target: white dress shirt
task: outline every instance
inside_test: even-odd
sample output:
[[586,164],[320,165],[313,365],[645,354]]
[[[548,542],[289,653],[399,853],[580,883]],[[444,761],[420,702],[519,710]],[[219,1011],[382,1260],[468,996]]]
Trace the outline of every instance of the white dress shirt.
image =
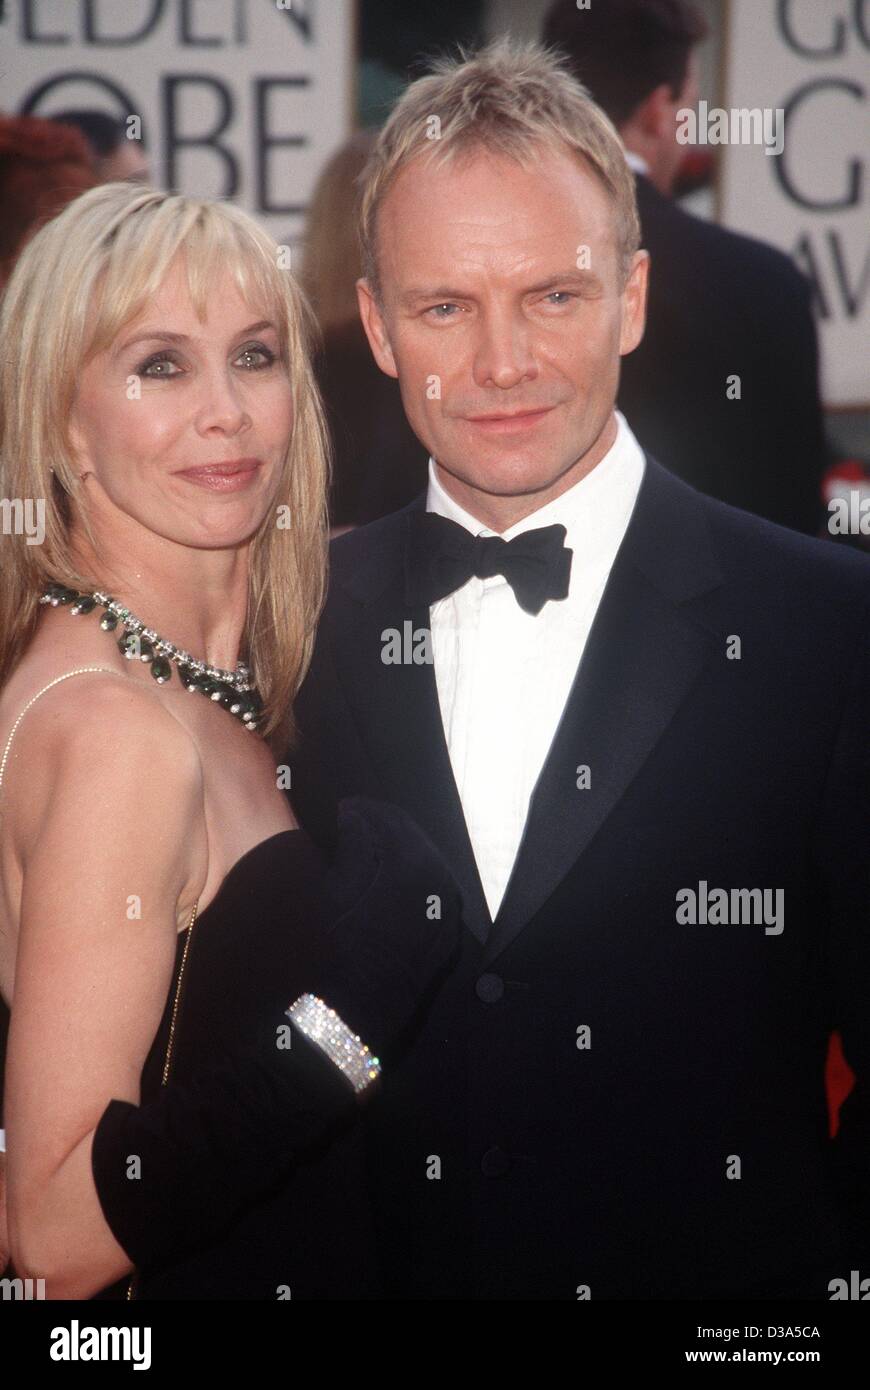
[[[434,670],[445,737],[469,835],[491,916],[494,920],[509,880],[525,827],[530,799],[559,724],[606,582],[636,501],[645,466],[643,452],[621,413],[617,412],[617,438],[609,451],[593,470],[570,489],[502,533],[507,541],[527,530],[559,523],[566,527],[566,546],[573,550],[569,592],[564,600],[548,600],[537,616],[521,609],[507,580],[501,574],[483,580],[472,576],[461,588],[430,607]],[[430,456],[427,508],[458,523],[476,535],[496,535],[450,497],[438,479],[435,462]]]

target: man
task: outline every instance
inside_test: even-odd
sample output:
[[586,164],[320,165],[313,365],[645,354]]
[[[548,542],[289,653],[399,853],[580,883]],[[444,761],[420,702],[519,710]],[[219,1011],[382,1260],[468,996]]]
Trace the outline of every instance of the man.
[[[617,126],[635,172],[643,245],[652,258],[647,328],[643,344],[624,364],[619,403],[640,440],[675,473],[710,495],[812,535],[818,532],[822,515],[821,481],[826,459],[818,383],[818,350],[808,282],[786,255],[757,240],[736,234],[687,213],[670,196],[686,148],[676,138],[679,110],[695,108],[698,96],[694,48],[707,32],[705,20],[688,0],[610,0],[580,11],[573,0],[555,0],[546,17],[542,37],[568,54],[572,71]],[[740,397],[735,396],[733,377],[739,377]]]
[[[633,183],[614,129],[564,69],[537,46],[500,42],[462,63],[445,59],[408,89],[383,131],[363,180],[361,314],[376,361],[398,381],[410,423],[431,454],[428,491],[405,509],[334,542],[330,594],[298,708],[301,742],[291,755],[294,805],[315,836],[329,837],[337,797],[364,792],[405,806],[447,856],[462,887],[465,925],[461,957],[367,1115],[386,1296],[405,1298],[650,1298],[827,1295],[827,1281],[870,1259],[865,1172],[868,1153],[867,738],[869,565],[864,557],[801,537],[699,495],[645,454],[614,407],[620,360],[641,338],[648,259],[638,248]],[[827,1141],[823,1065],[833,1026],[857,1076],[834,1146]]]

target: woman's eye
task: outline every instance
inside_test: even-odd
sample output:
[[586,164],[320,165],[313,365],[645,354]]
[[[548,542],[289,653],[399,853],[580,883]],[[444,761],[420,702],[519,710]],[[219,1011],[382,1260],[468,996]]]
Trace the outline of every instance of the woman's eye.
[[[137,375],[146,379],[155,380],[173,379],[183,374],[184,370],[172,354],[160,353],[151,357],[138,368]],[[264,345],[258,344],[244,347],[235,360],[244,370],[255,371],[270,367],[277,359],[276,353]]]
[[[150,379],[164,379],[178,375],[181,370],[175,360],[168,355],[160,354],[149,358],[138,370],[137,375]],[[174,368],[178,370],[168,370]]]
[[276,354],[263,345],[252,345],[242,349],[238,359],[247,370],[259,370],[270,366],[276,361]]

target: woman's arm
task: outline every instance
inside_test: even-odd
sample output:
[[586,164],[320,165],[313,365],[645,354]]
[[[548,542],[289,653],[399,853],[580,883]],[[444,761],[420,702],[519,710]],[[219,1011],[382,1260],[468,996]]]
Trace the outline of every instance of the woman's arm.
[[[357,1097],[347,1079],[322,1051],[289,1024],[285,1014],[263,1019],[256,1040],[228,1056],[216,1037],[216,1065],[182,1084],[173,1081],[145,1105],[138,1105],[138,1077],[165,1003],[170,978],[165,974],[130,1068],[109,1070],[89,1095],[85,1123],[78,1119],[76,1146],[28,1186],[19,1208],[29,1222],[30,1239],[12,1238],[16,1273],[45,1278],[48,1297],[86,1298],[137,1266],[179,1258],[202,1244],[215,1241],[257,1197],[289,1174],[296,1159],[357,1117]],[[444,860],[409,818],[391,806],[351,798],[341,815],[337,857],[323,885],[321,909],[294,946],[306,954],[293,968],[379,1053],[403,1032],[435,978],[445,969],[458,941],[459,892]],[[428,905],[434,892],[443,906],[440,920],[429,920]],[[183,814],[172,828],[163,823],[168,843],[185,830]],[[42,1106],[51,1115],[53,1100],[44,1090]],[[30,1124],[38,1132],[38,1104]],[[79,965],[79,977],[88,979],[87,965]],[[121,887],[129,892],[129,871]],[[164,890],[164,911],[172,895]]]
[[[277,1180],[290,1180],[295,1162],[358,1116],[358,1098],[350,1083],[328,1057],[282,1016],[264,1020],[258,1041],[225,1057],[220,1063],[182,1084],[172,1082],[141,1107],[112,1099],[93,1134],[91,1159],[96,1187],[107,1221],[135,1266],[145,1268],[179,1260],[204,1245],[214,1244],[263,1193],[274,1191]],[[131,1155],[136,1158],[135,1176],[131,1176]]]
[[82,1298],[127,1273],[131,1263],[105,1220],[90,1171],[92,1135],[109,1098],[138,1102],[141,1070],[162,1016],[174,968],[178,924],[191,909],[207,867],[202,774],[196,747],[186,730],[149,691],[96,676],[80,678],[78,689],[45,696],[39,724],[44,761],[51,769],[51,795],[41,796],[35,774],[35,808],[19,808],[28,821],[14,994],[8,1044],[5,1107],[10,1251],[16,1274],[45,1279],[49,1298]]
[[9,1246],[6,1195],[6,1157],[5,1152],[0,1152],[0,1276],[6,1270],[9,1260]]

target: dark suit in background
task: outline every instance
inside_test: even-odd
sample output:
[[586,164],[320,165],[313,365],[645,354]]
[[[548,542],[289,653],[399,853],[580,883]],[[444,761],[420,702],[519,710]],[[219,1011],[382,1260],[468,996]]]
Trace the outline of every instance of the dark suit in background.
[[[826,465],[823,420],[819,398],[817,334],[811,313],[809,282],[784,254],[762,242],[739,235],[691,215],[638,174],[636,182],[643,246],[652,254],[647,327],[640,347],[623,359],[618,403],[643,446],[666,462],[669,469],[705,493],[789,527],[815,535],[822,519],[821,478]],[[732,375],[740,376],[741,399],[728,399],[725,386]]]
[[[700,496],[649,459],[637,504],[607,585],[562,720],[534,792],[514,871],[494,924],[489,917],[451,769],[432,664],[385,665],[381,659],[385,630],[429,627],[429,610],[406,603],[403,575],[407,510],[335,541],[330,594],[311,669],[298,701],[301,742],[291,756],[294,806],[314,835],[329,839],[335,798],[357,791],[392,801],[410,811],[446,855],[462,887],[466,920],[461,959],[409,1049],[367,1111],[371,1175],[388,1298],[575,1299],[582,1284],[597,1298],[828,1297],[827,1280],[870,1268],[870,1052],[867,811],[870,780],[870,563],[862,556],[798,536]],[[784,930],[776,936],[759,924],[678,925],[675,894],[702,881],[713,887],[784,889]],[[857,1079],[834,1142],[829,1140],[823,1073],[829,1034],[836,1027]],[[591,787],[577,789],[578,765],[591,766]],[[742,659],[728,660],[727,643],[737,635]],[[589,1048],[577,1047],[582,1027],[591,1029]]]
[[398,382],[381,371],[374,360],[360,318],[327,327],[312,366],[322,394],[334,450],[334,463],[329,512],[332,526],[364,525],[408,504],[426,484],[429,454],[413,433],[404,412]]

